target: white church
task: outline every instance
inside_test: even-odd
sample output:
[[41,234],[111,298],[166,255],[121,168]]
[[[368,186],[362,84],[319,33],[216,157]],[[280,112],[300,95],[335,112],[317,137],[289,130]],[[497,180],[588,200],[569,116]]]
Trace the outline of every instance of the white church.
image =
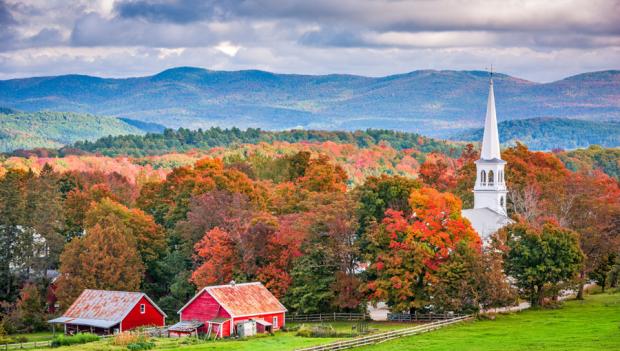
[[492,234],[513,221],[507,216],[506,205],[506,196],[508,192],[504,179],[504,168],[507,162],[501,159],[493,85],[494,80],[490,79],[489,92],[480,159],[476,161],[477,176],[474,188],[474,209],[462,209],[462,216],[468,219],[483,241],[487,240]]

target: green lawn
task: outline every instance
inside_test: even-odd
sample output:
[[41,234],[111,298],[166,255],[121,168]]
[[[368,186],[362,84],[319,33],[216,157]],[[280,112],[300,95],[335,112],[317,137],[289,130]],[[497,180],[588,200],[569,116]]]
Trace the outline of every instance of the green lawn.
[[452,326],[425,334],[399,339],[373,346],[356,349],[356,351],[391,351],[414,350],[418,351],[441,350],[499,350],[503,351],[520,350],[620,350],[620,292],[613,294],[588,295],[585,301],[568,301],[560,309],[548,310],[533,310],[507,315],[498,316],[496,320],[474,321]]

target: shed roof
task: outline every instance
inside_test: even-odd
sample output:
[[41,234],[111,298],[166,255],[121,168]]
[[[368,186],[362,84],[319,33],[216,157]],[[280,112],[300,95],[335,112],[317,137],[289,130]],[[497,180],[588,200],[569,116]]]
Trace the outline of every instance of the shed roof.
[[232,284],[205,287],[180,310],[179,313],[188,306],[200,295],[205,292],[209,293],[232,317],[237,317],[250,316],[271,313],[277,313],[286,312],[287,310],[272,293],[259,282],[250,283]]
[[[141,292],[110,291],[85,289],[81,294],[61,317],[48,321],[51,323],[65,323],[91,325],[95,326],[102,325],[112,325],[121,322],[139,301],[144,297],[164,316],[166,315],[147,295]],[[83,323],[77,323],[78,320]]]

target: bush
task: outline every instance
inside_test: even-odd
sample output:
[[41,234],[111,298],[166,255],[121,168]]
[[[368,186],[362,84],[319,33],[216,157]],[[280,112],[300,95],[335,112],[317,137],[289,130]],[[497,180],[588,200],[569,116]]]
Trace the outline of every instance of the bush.
[[354,333],[341,333],[337,331],[330,325],[315,325],[307,326],[304,324],[299,327],[299,328],[296,334],[297,336],[306,337],[312,337],[316,338],[325,337],[353,337],[358,335]]
[[147,337],[144,331],[135,330],[130,332],[126,331],[115,335],[111,343],[118,346],[128,346],[131,344],[139,344],[147,342]]
[[79,334],[72,336],[63,336],[65,335],[58,336],[52,341],[51,346],[53,347],[68,346],[78,344],[83,344],[91,342],[98,341],[99,340],[99,336],[89,333],[82,333],[84,334]]
[[128,344],[127,347],[128,349],[133,351],[140,350],[147,350],[151,349],[155,347],[155,343],[151,342],[143,341],[144,342],[140,342],[132,343]]

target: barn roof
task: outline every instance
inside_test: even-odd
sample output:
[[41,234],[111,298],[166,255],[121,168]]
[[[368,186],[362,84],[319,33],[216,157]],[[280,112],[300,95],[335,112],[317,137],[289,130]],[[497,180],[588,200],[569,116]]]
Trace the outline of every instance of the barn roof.
[[250,283],[232,284],[205,287],[180,310],[179,313],[193,302],[199,296],[205,292],[209,293],[232,317],[238,317],[258,315],[262,314],[286,312],[287,310],[272,293],[259,282]]
[[91,325],[95,326],[108,325],[113,325],[121,322],[139,301],[144,297],[164,316],[166,315],[147,295],[141,292],[110,291],[85,289],[81,294],[61,317],[48,321],[52,323],[65,323]]

